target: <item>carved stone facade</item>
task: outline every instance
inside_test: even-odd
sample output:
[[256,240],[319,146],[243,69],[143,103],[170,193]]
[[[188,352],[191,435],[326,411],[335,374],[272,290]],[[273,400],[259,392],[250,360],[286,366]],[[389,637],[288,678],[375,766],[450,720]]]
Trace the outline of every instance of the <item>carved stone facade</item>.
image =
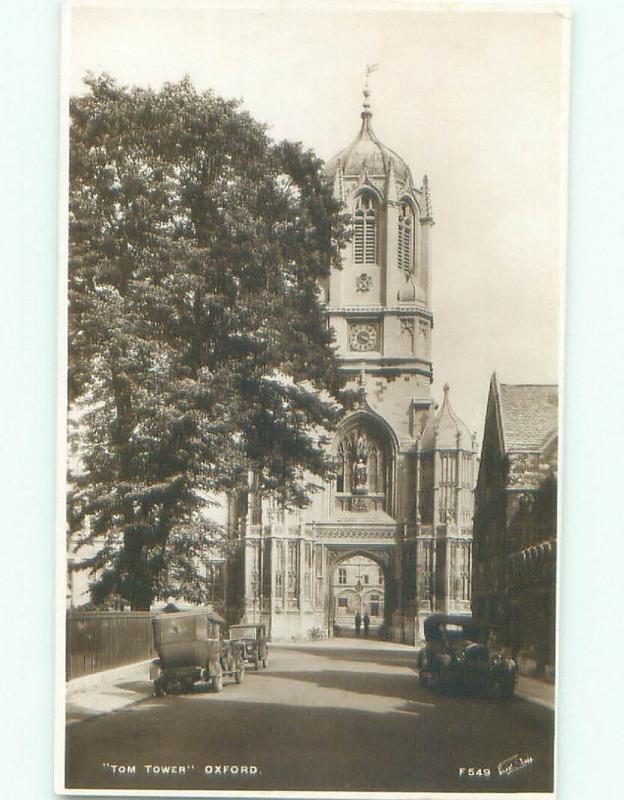
[[511,648],[519,657],[521,668],[542,674],[548,666],[555,667],[556,589],[558,403],[557,386],[548,385],[499,385],[495,375],[491,379],[476,497],[474,532],[474,613],[480,621],[497,627],[500,642]]
[[393,640],[414,642],[421,637],[423,619],[435,610],[469,614],[475,443],[469,431],[452,410],[446,385],[442,406],[437,409],[431,397],[432,380],[429,239],[433,222],[427,178],[416,184],[405,161],[379,141],[371,126],[372,117],[366,88],[360,131],[352,143],[327,163],[327,177],[354,222],[352,242],[342,252],[342,262],[321,286],[329,323],[335,330],[341,367],[359,399],[338,430],[331,446],[337,478],[323,487],[304,512],[286,513],[256,495],[251,479],[249,494],[230,500],[229,523],[242,543],[229,578],[231,615],[236,619],[266,621],[273,637],[304,637],[312,627],[332,631],[335,605],[331,592],[339,564],[360,555],[373,560],[383,572],[385,631]]

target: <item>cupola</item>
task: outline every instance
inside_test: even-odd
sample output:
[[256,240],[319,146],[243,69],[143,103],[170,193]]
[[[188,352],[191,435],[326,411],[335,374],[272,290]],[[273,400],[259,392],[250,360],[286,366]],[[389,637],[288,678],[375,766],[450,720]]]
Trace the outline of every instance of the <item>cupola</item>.
[[361,113],[362,121],[360,131],[353,141],[327,162],[326,169],[327,176],[330,180],[334,179],[339,166],[344,178],[357,178],[365,172],[371,178],[386,178],[392,164],[394,177],[403,184],[412,185],[411,173],[405,161],[395,152],[383,144],[374,133],[371,121],[373,117],[369,101],[370,93],[367,83],[363,92],[364,96],[363,109]]

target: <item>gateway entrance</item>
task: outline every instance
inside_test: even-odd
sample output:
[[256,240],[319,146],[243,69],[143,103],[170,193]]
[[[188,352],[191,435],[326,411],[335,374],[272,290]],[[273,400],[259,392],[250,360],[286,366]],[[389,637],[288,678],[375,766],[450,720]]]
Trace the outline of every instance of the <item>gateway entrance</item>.
[[356,630],[356,617],[358,614],[361,623],[368,619],[368,630],[371,636],[377,636],[384,622],[385,587],[386,581],[383,567],[373,559],[364,555],[347,556],[334,566],[331,587],[331,608],[333,612],[332,628],[334,635],[353,635]]

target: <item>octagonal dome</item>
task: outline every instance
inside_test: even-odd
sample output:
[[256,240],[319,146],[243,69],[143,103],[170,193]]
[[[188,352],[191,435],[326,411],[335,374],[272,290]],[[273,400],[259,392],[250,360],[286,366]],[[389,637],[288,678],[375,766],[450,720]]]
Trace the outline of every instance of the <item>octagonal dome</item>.
[[387,175],[391,159],[393,161],[395,176],[400,182],[411,181],[411,176],[409,168],[404,160],[395,152],[381,143],[373,131],[371,123],[372,114],[368,100],[368,94],[365,90],[365,97],[364,108],[361,114],[362,124],[359,133],[353,141],[328,161],[326,165],[326,172],[329,179],[334,178],[339,162],[345,177],[359,177],[365,168],[370,176],[383,176]]

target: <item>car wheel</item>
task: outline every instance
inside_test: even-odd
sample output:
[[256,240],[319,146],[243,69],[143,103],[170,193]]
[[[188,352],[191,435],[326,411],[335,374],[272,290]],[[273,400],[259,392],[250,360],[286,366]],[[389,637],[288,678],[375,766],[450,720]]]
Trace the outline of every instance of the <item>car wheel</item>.
[[515,684],[510,681],[497,680],[494,684],[494,695],[498,700],[507,701],[513,697],[515,688]]
[[435,691],[441,693],[445,693],[448,688],[448,677],[444,668],[440,668],[439,670],[434,670],[428,682],[429,687]]

